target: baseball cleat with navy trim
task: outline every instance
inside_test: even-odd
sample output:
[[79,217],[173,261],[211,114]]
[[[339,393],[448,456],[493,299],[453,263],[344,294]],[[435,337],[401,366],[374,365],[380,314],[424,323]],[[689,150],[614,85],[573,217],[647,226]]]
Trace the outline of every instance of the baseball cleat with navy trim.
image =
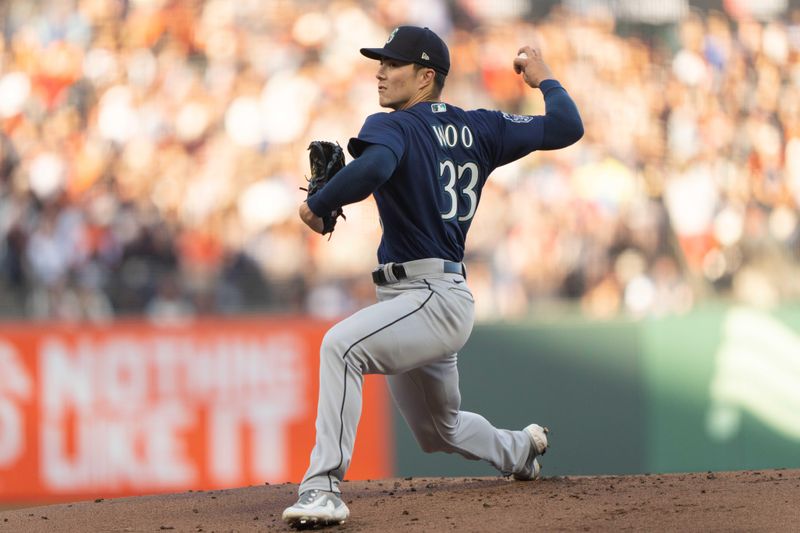
[[285,509],[282,516],[283,520],[292,527],[302,529],[341,524],[349,517],[349,509],[337,493],[313,489],[302,493],[295,504]]
[[536,457],[545,454],[548,447],[547,435],[550,430],[537,424],[531,424],[524,429],[531,442],[531,448],[524,468],[519,472],[513,474],[514,479],[522,481],[534,480],[540,478],[541,467]]

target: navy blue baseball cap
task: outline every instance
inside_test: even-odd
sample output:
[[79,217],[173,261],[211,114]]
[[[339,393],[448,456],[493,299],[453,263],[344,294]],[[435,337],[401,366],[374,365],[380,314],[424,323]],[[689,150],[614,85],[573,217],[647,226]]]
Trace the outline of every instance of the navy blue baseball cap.
[[368,58],[378,60],[384,58],[388,58],[406,62],[419,64],[433,69],[442,74],[447,75],[450,67],[450,60],[448,47],[441,38],[428,28],[412,26],[401,26],[394,29],[382,48],[361,48],[360,53]]

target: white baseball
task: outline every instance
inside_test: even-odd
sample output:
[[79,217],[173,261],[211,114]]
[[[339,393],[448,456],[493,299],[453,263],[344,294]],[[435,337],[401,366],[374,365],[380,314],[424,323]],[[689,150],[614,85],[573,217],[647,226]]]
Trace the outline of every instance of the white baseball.
[[524,52],[520,52],[517,57],[523,59],[527,59],[528,57],[526,53]]

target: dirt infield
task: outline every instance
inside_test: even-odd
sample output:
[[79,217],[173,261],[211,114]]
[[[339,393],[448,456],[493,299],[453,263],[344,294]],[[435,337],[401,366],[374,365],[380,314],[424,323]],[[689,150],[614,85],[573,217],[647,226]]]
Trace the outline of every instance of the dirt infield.
[[[344,497],[351,510],[350,521],[327,531],[412,531],[609,531],[622,529],[656,531],[796,531],[800,522],[800,470],[753,471],[633,476],[553,477],[534,482],[516,482],[500,478],[415,478],[346,482]],[[217,491],[204,491],[82,502],[12,510],[0,512],[0,532],[149,532],[172,531],[202,532],[257,531],[291,531],[280,520],[282,510],[296,499],[296,485],[282,484]]]

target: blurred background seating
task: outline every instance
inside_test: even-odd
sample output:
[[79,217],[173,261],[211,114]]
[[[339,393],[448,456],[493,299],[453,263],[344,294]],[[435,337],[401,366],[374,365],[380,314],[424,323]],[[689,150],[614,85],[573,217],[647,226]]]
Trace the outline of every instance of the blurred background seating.
[[378,108],[374,64],[357,53],[359,47],[380,45],[395,25],[429,25],[449,42],[453,66],[443,95],[451,104],[530,114],[543,113],[542,95],[525,87],[510,67],[519,45],[538,41],[554,72],[578,103],[587,136],[567,150],[537,153],[492,174],[468,242],[468,273],[480,321],[577,312],[597,319],[685,313],[699,303],[719,300],[767,306],[800,299],[798,204],[800,200],[800,12],[792,2],[690,1],[626,2],[575,0],[537,2],[453,0],[378,1],[246,0],[8,0],[0,7],[0,315],[7,319],[107,320],[132,314],[173,321],[206,314],[311,313],[332,319],[374,301],[370,277],[380,230],[372,200],[344,209],[348,215],[330,242],[306,230],[296,215],[308,166],[306,146],[313,139],[337,140],[342,146]]

